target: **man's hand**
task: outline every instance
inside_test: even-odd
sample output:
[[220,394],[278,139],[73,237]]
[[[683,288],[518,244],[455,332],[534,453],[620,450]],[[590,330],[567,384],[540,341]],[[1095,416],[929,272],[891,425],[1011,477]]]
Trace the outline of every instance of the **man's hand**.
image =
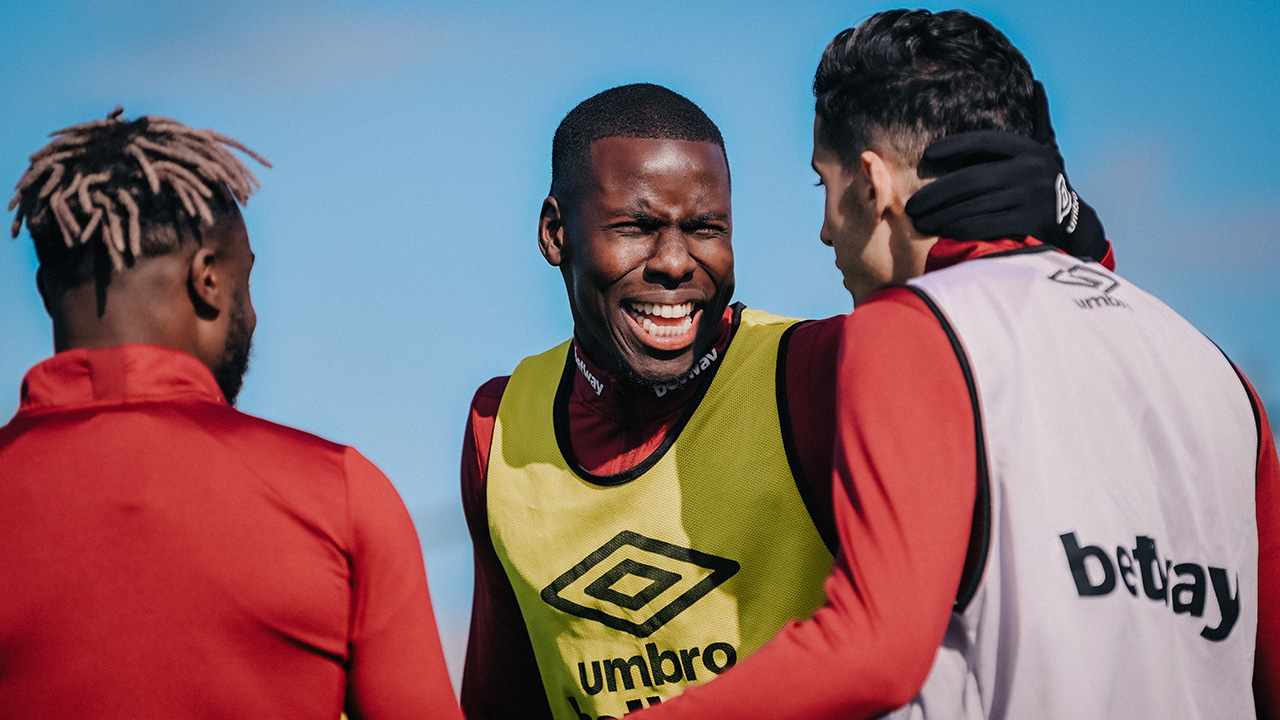
[[943,170],[944,174],[914,194],[905,207],[919,232],[959,240],[981,240],[1030,235],[1076,256],[1101,261],[1109,249],[1101,223],[1092,208],[1080,200],[1068,182],[1049,119],[1042,86],[1037,82],[1036,139],[1002,131],[984,130],[943,137],[925,149],[922,165]]

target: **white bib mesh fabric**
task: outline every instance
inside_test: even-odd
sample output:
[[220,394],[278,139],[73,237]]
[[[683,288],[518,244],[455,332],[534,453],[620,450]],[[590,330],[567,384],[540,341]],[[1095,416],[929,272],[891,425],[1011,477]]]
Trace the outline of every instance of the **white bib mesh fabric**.
[[1258,435],[1251,400],[1232,366],[1212,343],[1162,302],[1096,264],[1048,250],[972,260],[911,282],[951,329],[972,374],[984,436],[990,487],[989,543],[978,591],[963,612],[955,614],[923,692],[895,718],[1253,718],[1251,679],[1257,620],[1257,532],[1254,506]]

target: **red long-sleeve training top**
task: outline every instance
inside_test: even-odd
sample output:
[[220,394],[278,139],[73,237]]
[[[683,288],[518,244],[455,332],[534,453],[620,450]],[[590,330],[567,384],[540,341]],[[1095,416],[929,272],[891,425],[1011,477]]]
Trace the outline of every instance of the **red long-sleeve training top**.
[[461,718],[441,651],[418,541],[409,516],[391,483],[355,450],[238,412],[227,405],[210,371],[191,355],[155,346],[127,345],[99,350],[70,350],[37,365],[24,378],[20,410],[0,432],[0,582],[0,715],[25,718],[299,718],[333,720],[344,710],[353,718]]

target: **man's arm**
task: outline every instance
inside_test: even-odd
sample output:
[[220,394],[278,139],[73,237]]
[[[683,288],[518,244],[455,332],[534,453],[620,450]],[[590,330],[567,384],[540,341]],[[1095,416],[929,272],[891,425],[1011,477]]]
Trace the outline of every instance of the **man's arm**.
[[1259,611],[1253,684],[1258,718],[1272,720],[1280,718],[1280,469],[1275,442],[1265,411],[1255,391],[1246,381],[1246,386],[1258,411],[1260,430],[1260,443],[1257,473],[1256,506],[1259,547],[1259,584],[1258,607]]
[[350,559],[352,578],[346,701],[345,711],[353,720],[399,718],[462,718],[449,678],[432,608],[419,541],[406,508],[390,482],[374,465],[350,448],[342,458],[347,480],[348,517],[351,533]]
[[485,383],[473,398],[464,439],[461,465],[462,503],[472,539],[475,567],[475,579],[471,623],[463,675],[461,699],[466,716],[471,720],[514,718],[550,718],[551,714],[529,637],[513,590],[493,547],[488,525],[485,480],[496,415],[508,378],[500,377]]
[[808,621],[787,625],[769,644],[715,680],[644,712],[651,718],[872,718],[910,701],[923,684],[945,632],[962,573],[976,493],[975,434],[969,394],[957,360],[942,328],[920,300],[906,290],[891,290],[875,296],[846,320],[840,363],[833,501],[841,543],[835,569],[825,584],[829,602]]

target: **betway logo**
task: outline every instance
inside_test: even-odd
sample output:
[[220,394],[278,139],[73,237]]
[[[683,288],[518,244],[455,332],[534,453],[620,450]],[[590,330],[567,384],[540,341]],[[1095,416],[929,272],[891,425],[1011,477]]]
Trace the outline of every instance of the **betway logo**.
[[592,374],[588,369],[584,361],[578,355],[575,346],[574,351],[574,356],[575,362],[581,373],[595,390],[598,396],[602,393],[603,387],[603,383]]
[[[1200,632],[1201,637],[1214,641],[1221,641],[1227,637],[1238,619],[1240,610],[1238,572],[1235,581],[1236,588],[1233,596],[1227,570],[1217,567],[1207,567],[1208,583],[1205,568],[1191,561],[1174,564],[1172,560],[1160,558],[1154,539],[1137,535],[1135,548],[1116,547],[1114,564],[1109,553],[1101,547],[1090,545],[1080,546],[1074,532],[1059,535],[1078,593],[1081,597],[1106,596],[1116,588],[1118,576],[1133,597],[1139,597],[1139,580],[1144,595],[1151,600],[1171,604],[1172,613],[1203,617],[1210,583],[1222,618],[1216,627],[1206,624]],[[1090,573],[1090,566],[1102,573]],[[1179,582],[1170,587],[1175,578]]]
[[691,369],[679,378],[670,382],[653,385],[652,387],[657,397],[662,397],[668,392],[682,387],[695,378],[702,372],[707,370],[718,358],[718,350],[713,348],[697,362],[693,365]]

